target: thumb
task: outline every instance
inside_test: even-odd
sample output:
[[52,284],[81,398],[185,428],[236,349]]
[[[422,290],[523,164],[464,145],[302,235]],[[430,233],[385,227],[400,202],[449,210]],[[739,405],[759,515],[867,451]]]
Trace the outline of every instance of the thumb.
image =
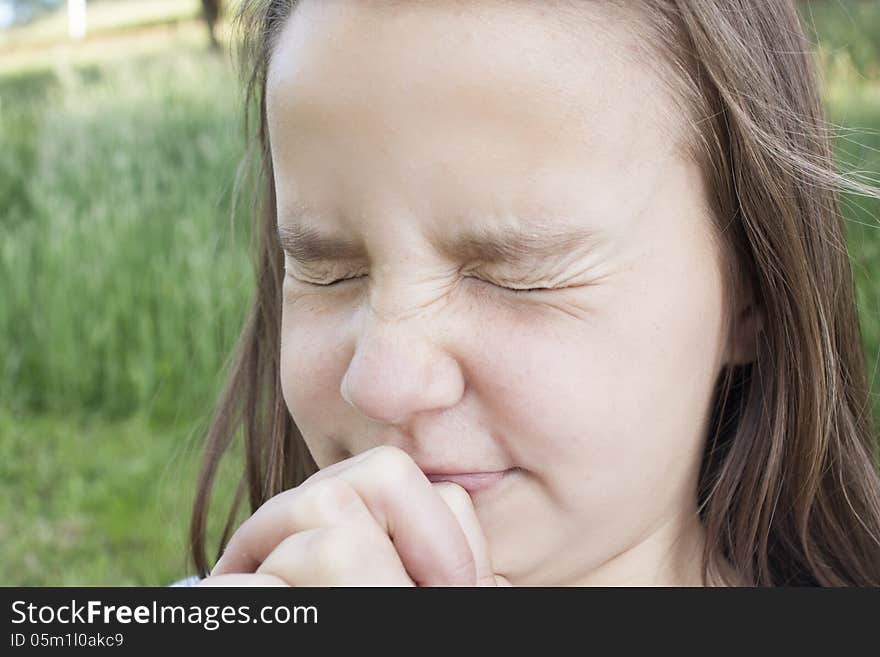
[[[442,481],[431,484],[453,513],[461,526],[473,554],[475,564],[476,576],[475,586],[497,586],[496,580],[499,576],[494,574],[490,559],[487,542],[470,497],[466,490],[457,484],[446,481]],[[509,582],[505,585],[510,586]]]

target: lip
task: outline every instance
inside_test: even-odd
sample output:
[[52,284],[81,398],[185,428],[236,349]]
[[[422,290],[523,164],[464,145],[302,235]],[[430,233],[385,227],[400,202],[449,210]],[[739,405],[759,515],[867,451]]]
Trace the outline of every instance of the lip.
[[494,486],[509,474],[515,470],[515,467],[505,470],[486,472],[436,473],[424,472],[430,482],[448,481],[459,485],[471,494],[486,490]]

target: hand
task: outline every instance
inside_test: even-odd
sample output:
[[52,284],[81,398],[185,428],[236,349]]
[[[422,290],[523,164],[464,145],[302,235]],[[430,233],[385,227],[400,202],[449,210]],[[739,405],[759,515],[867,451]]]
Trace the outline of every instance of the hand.
[[431,483],[407,453],[397,448],[382,445],[318,471],[300,485],[272,497],[238,528],[209,576],[198,584],[204,586],[485,586],[510,585],[505,578],[493,574],[487,544],[467,491],[452,482]]

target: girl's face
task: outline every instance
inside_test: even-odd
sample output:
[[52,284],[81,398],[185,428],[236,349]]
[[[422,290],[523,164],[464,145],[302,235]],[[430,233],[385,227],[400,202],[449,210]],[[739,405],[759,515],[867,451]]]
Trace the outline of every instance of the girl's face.
[[267,98],[280,234],[286,251],[281,366],[284,400],[321,468],[383,443],[403,448],[427,472],[511,471],[494,485],[471,494],[497,571],[517,584],[695,583],[702,536],[696,512],[696,485],[714,383],[729,353],[719,252],[713,239],[705,185],[696,165],[683,156],[676,117],[663,83],[633,56],[637,30],[607,9],[587,3],[575,13],[545,3],[457,2],[401,3],[303,0],[280,35],[269,69]]

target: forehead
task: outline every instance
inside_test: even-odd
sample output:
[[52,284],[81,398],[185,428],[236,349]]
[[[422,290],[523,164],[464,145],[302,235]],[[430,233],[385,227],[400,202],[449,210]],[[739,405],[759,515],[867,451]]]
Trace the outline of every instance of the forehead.
[[363,209],[394,193],[407,207],[463,203],[473,215],[486,200],[486,193],[529,204],[540,191],[563,211],[570,196],[589,196],[594,204],[615,194],[606,181],[626,179],[627,172],[650,166],[651,158],[668,150],[670,129],[662,86],[634,58],[637,37],[629,20],[601,3],[430,0],[426,2],[333,1],[305,0],[299,4],[276,42],[267,77],[267,116],[279,205],[304,203],[325,206],[347,198]]

